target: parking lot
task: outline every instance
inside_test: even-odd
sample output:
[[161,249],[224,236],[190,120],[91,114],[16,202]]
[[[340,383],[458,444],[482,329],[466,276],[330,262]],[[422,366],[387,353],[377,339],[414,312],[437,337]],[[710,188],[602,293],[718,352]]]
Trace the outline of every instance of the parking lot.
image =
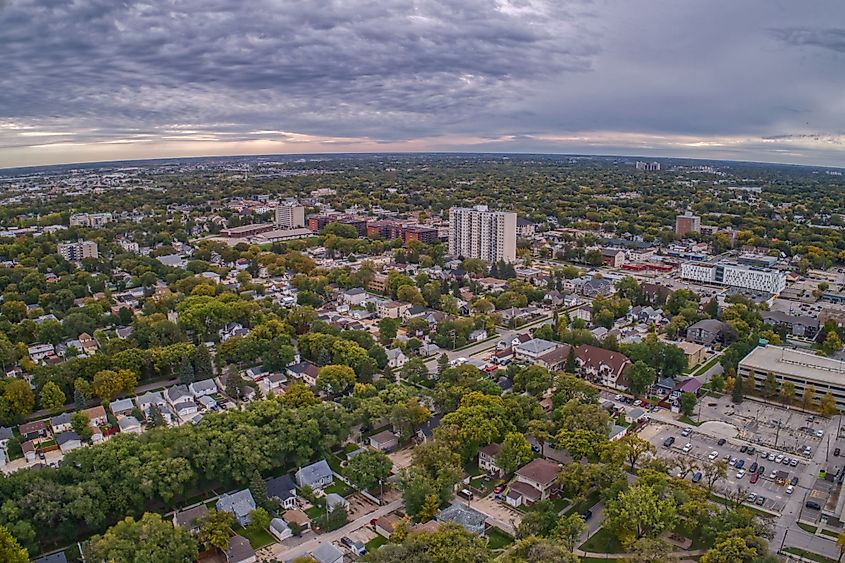
[[[693,428],[688,436],[683,436],[681,427],[656,421],[652,421],[639,435],[655,446],[659,457],[670,460],[677,460],[682,457],[690,458],[696,461],[699,469],[717,460],[729,461],[728,475],[726,479],[716,484],[715,491],[723,495],[734,494],[739,488],[754,496],[754,505],[774,512],[782,511],[790,497],[794,495],[802,498],[814,480],[813,475],[806,475],[807,463],[796,456],[789,456],[784,452],[771,449],[754,447],[754,452],[749,452],[747,444],[715,435],[706,434]],[[753,466],[758,473],[760,465],[764,468],[755,483],[751,483]],[[794,476],[799,478],[791,494],[787,492],[787,486]],[[763,457],[772,454],[783,455],[780,463]],[[673,436],[675,442],[668,447],[663,444]],[[738,477],[737,464],[741,465],[742,476]],[[685,477],[690,480],[696,471],[692,471]],[[783,464],[783,460],[796,460],[792,463]],[[764,496],[762,503],[757,499]]]

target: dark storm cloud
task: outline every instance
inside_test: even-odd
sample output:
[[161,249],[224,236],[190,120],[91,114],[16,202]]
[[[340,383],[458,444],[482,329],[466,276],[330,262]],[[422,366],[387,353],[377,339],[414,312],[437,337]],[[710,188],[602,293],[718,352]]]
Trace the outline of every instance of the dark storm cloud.
[[468,149],[577,151],[640,150],[710,154],[714,149],[758,159],[785,151],[811,161],[815,143],[826,161],[845,130],[845,69],[843,29],[830,28],[830,22],[845,21],[845,6],[838,0],[819,0],[810,11],[803,3],[774,0],[687,2],[656,0],[303,0],[0,0],[0,166],[31,162],[120,157],[300,150],[378,150]]

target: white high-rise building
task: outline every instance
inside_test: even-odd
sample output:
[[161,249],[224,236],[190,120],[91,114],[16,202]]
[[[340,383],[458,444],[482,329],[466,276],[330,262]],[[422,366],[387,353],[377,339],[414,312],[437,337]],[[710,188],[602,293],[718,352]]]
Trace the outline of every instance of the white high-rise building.
[[77,242],[67,243],[58,243],[57,248],[59,254],[69,261],[79,261],[85,258],[92,258],[97,259],[99,256],[97,243],[92,241],[86,241],[82,240]]
[[305,227],[305,216],[304,207],[294,203],[282,203],[277,206],[275,212],[275,225],[281,229],[287,230]]
[[492,262],[502,260],[509,262],[514,262],[516,258],[516,237],[517,215],[512,212],[491,211],[485,206],[476,206],[472,208],[451,208],[449,215],[450,219],[449,228],[449,255],[467,258],[477,258]]
[[709,283],[776,294],[784,290],[786,283],[786,274],[782,271],[730,263],[700,263],[690,262],[681,265],[681,278],[702,283]]

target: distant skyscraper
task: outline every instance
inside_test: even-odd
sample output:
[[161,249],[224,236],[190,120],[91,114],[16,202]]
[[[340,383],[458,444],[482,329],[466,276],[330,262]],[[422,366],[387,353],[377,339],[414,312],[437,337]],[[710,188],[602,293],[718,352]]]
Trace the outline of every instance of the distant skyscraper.
[[90,241],[78,241],[71,243],[59,243],[57,249],[59,254],[69,261],[79,261],[85,258],[98,258],[98,246],[96,242]]
[[466,258],[478,258],[491,262],[501,260],[512,263],[516,258],[516,236],[517,214],[511,212],[489,211],[487,206],[476,206],[472,208],[450,208],[449,241],[449,253],[453,256],[460,256]]
[[637,161],[635,165],[637,170],[654,171],[660,171],[661,167],[660,163],[656,162],[652,162],[650,163],[641,161]]
[[275,212],[275,222],[277,227],[287,230],[305,227],[305,218],[304,207],[294,203],[285,203],[277,206]]
[[691,232],[699,233],[701,229],[700,217],[693,215],[689,212],[686,212],[685,214],[677,216],[675,230],[677,236],[684,236]]

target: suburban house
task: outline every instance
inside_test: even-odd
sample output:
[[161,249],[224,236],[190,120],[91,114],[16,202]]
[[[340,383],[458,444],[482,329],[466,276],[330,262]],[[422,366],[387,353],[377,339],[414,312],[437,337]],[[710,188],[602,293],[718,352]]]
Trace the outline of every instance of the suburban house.
[[107,424],[108,420],[107,415],[105,409],[100,405],[99,405],[83,410],[82,413],[86,415],[92,425],[98,427]]
[[24,442],[22,442],[21,446],[22,452],[27,462],[31,462],[35,460],[36,456],[36,448],[33,442],[31,440]]
[[397,301],[385,301],[377,303],[377,313],[380,318],[389,318],[400,319],[407,310],[411,308],[411,304],[409,303]]
[[389,430],[385,430],[374,435],[369,438],[369,443],[371,447],[381,451],[388,451],[398,446],[398,436],[393,432]]
[[387,349],[386,353],[388,360],[388,366],[394,369],[398,369],[404,366],[407,361],[408,361],[408,357],[403,353],[401,349],[397,348]]
[[298,487],[309,486],[313,489],[320,489],[333,483],[334,479],[332,470],[328,463],[324,460],[320,460],[307,466],[303,467],[296,472],[295,477]]
[[476,280],[483,291],[494,293],[500,293],[506,290],[508,286],[508,281],[492,277],[483,277]]
[[63,454],[79,448],[82,446],[82,439],[76,432],[70,431],[66,431],[55,436],[55,440]]
[[234,493],[221,495],[216,504],[217,511],[231,512],[239,525],[246,527],[250,522],[250,513],[257,507],[249,489],[245,489]]
[[578,319],[583,321],[588,324],[592,322],[592,307],[590,303],[580,306],[569,313],[572,320]]
[[631,363],[627,357],[619,352],[609,350],[586,344],[582,344],[575,348],[575,361],[579,371],[588,379],[598,384],[617,389],[625,389],[627,385],[624,375],[626,370]]
[[70,430],[72,426],[71,423],[71,418],[72,418],[70,413],[65,412],[51,418],[50,423],[53,433],[56,434]]
[[267,494],[268,498],[277,500],[285,509],[292,509],[296,507],[297,503],[297,498],[296,487],[293,481],[289,475],[283,475],[270,479],[266,483]]
[[36,344],[28,348],[28,354],[33,362],[37,362],[44,359],[49,356],[55,354],[55,347],[51,344]]
[[489,474],[502,477],[503,473],[497,464],[497,458],[501,450],[501,444],[492,443],[479,449],[478,460],[478,467]]
[[288,377],[302,380],[302,382],[310,386],[315,386],[318,374],[319,374],[319,368],[314,364],[308,361],[304,361],[287,367],[286,369]]
[[196,398],[202,396],[212,395],[218,392],[217,387],[213,379],[204,379],[206,380],[196,381],[190,384],[188,388],[193,397]]
[[21,437],[21,441],[33,440],[38,438],[42,438],[48,436],[48,430],[45,421],[34,421],[19,425],[18,429]]
[[505,498],[507,504],[514,507],[529,506],[542,499],[542,495],[540,491],[534,487],[526,483],[518,481],[514,481],[509,485],[507,494]]
[[310,552],[311,557],[318,563],[344,563],[344,558],[343,554],[334,544],[326,542],[321,544]]
[[689,378],[677,383],[669,396],[670,400],[674,402],[679,401],[681,396],[685,393],[691,393],[698,396],[702,386],[702,382],[695,378]]
[[180,385],[175,385],[169,388],[165,392],[165,396],[168,403],[175,408],[180,403],[189,402],[194,404],[194,396],[189,389],[187,385],[182,384]]
[[178,526],[192,533],[198,532],[199,528],[198,520],[199,520],[208,514],[208,509],[205,504],[199,504],[198,506],[180,511],[174,513],[173,520],[174,526]]
[[433,415],[417,429],[416,434],[418,442],[424,443],[431,439],[433,434],[434,429],[438,427],[442,417],[442,413]]
[[714,319],[705,319],[695,323],[687,328],[686,339],[689,341],[704,345],[730,344],[735,338],[735,332],[730,325]]
[[117,417],[126,416],[131,414],[135,407],[133,400],[129,398],[113,400],[109,405],[109,407],[113,414]]
[[228,548],[225,554],[227,563],[256,563],[257,559],[256,553],[247,539],[240,535],[236,535],[230,538]]
[[394,530],[396,525],[402,520],[399,516],[394,513],[390,513],[377,519],[374,526],[377,533],[385,538],[389,539]]
[[586,297],[594,298],[601,295],[604,296],[610,296],[614,291],[614,285],[610,280],[602,278],[594,278],[584,283],[581,287],[582,294]]
[[561,344],[554,342],[538,338],[534,338],[514,347],[514,353],[516,360],[530,363],[534,363],[541,356],[557,348]]
[[292,509],[284,512],[282,516],[286,523],[291,524],[295,524],[299,526],[303,529],[310,529],[311,523],[309,517],[302,511],[298,509]]
[[528,334],[519,334],[508,340],[503,340],[498,342],[496,348],[498,350],[504,350],[509,348],[513,348],[532,339],[532,337]]
[[341,301],[346,304],[352,306],[360,306],[366,301],[367,295],[366,291],[362,288],[358,287],[347,290],[341,295]]
[[240,336],[245,336],[250,332],[239,323],[233,322],[227,324],[217,332],[221,341],[225,342],[227,340],[233,337]]
[[540,494],[540,499],[547,499],[556,490],[556,479],[560,471],[560,466],[553,462],[543,458],[536,458],[516,471],[516,482],[527,484],[537,490]]
[[782,328],[788,331],[792,336],[800,338],[813,338],[818,334],[820,327],[820,322],[817,318],[805,315],[791,315],[782,311],[762,311],[761,315],[764,322],[777,328]]
[[342,507],[347,510],[349,509],[349,502],[345,498],[340,495],[336,493],[330,493],[326,495],[326,506],[329,511],[333,511],[339,507]]
[[118,425],[121,433],[133,433],[137,434],[141,433],[141,424],[135,417],[131,416],[124,416],[118,420]]
[[485,530],[485,525],[487,516],[482,513],[463,504],[455,503],[437,513],[436,520],[439,522],[454,522],[464,527],[468,532],[483,535]]
[[148,417],[150,408],[154,405],[158,406],[162,413],[163,414],[167,412],[167,402],[161,392],[154,392],[150,391],[140,396],[136,397],[136,401],[137,407]]

